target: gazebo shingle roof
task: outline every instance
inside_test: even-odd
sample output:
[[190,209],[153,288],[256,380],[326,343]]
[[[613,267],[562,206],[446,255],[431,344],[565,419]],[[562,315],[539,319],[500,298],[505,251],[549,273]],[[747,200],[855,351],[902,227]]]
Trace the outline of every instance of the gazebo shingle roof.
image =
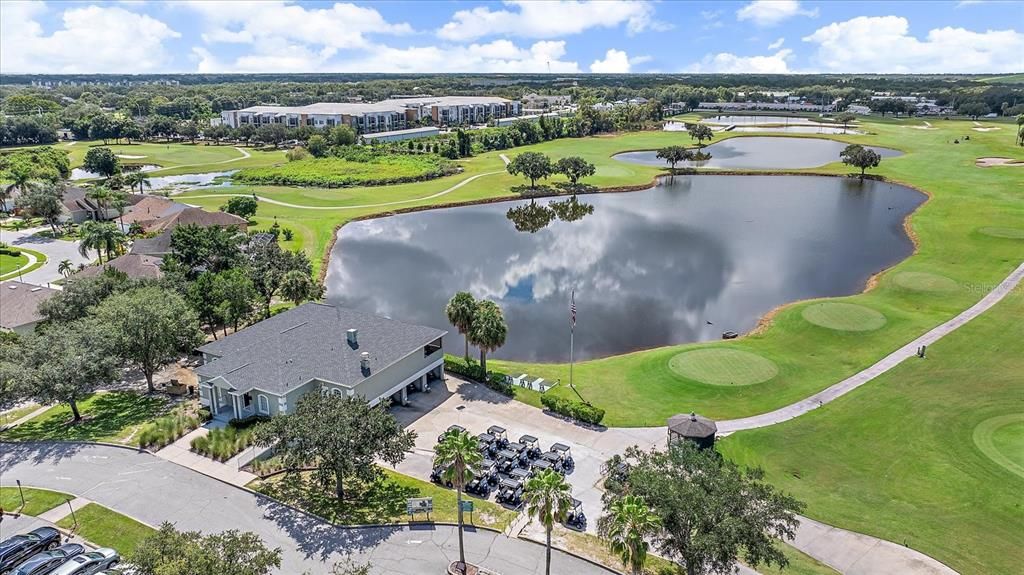
[[678,414],[668,419],[668,426],[669,432],[683,437],[692,438],[704,438],[709,437],[717,433],[717,425],[713,420],[693,413],[688,414]]

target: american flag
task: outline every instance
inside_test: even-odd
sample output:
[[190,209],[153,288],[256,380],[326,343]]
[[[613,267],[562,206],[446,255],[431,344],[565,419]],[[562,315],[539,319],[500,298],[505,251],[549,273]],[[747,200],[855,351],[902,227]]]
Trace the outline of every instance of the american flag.
[[571,327],[574,329],[576,322],[576,316],[575,293],[572,289],[570,308],[571,322]]

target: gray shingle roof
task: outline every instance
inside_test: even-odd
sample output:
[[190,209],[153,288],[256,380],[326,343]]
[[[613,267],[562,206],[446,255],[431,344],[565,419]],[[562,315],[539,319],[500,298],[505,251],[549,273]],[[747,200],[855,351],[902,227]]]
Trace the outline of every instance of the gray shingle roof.
[[[267,319],[220,340],[203,345],[198,350],[219,358],[197,369],[196,373],[205,378],[224,377],[236,390],[245,391],[255,388],[282,395],[314,378],[353,387],[366,378],[360,367],[360,353],[370,352],[370,374],[375,374],[412,352],[421,352],[425,345],[445,335],[446,331],[401,322],[346,308],[317,303],[306,303],[295,308]],[[347,329],[358,329],[358,347],[353,348],[347,341]]]
[[714,420],[693,413],[689,414],[678,414],[668,419],[668,427],[669,431],[684,437],[693,438],[704,438],[714,435],[717,431],[717,426]]
[[39,321],[43,318],[38,312],[38,305],[56,294],[57,290],[41,286],[15,281],[6,281],[0,284],[0,327],[13,330],[18,327]]

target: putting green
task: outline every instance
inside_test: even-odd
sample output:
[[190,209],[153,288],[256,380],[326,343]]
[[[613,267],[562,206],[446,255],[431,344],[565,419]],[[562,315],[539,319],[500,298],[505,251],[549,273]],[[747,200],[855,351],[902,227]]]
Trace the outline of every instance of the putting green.
[[956,281],[945,276],[924,272],[901,272],[895,275],[894,280],[897,285],[905,289],[914,291],[935,292],[947,292],[956,291],[959,287]]
[[1024,239],[1024,229],[1020,228],[1000,227],[989,227],[978,228],[978,231],[983,234],[994,237],[1010,239]]
[[732,349],[706,348],[681,353],[674,356],[669,360],[669,368],[677,374],[692,380],[711,385],[737,386],[758,384],[774,378],[778,373],[778,367],[774,362],[755,353]]
[[973,440],[978,449],[990,459],[999,465],[1018,476],[1024,479],[1024,412],[999,416],[986,420],[975,427],[973,434]]
[[802,317],[809,322],[819,326],[838,331],[870,331],[878,329],[886,324],[886,317],[879,312],[870,308],[855,304],[840,302],[822,302],[803,308]]

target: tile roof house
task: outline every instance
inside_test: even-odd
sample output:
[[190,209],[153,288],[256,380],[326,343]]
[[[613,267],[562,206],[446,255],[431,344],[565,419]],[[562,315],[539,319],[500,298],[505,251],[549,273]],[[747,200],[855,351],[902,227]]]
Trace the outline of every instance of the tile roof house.
[[39,322],[43,319],[38,310],[39,305],[56,294],[57,290],[46,287],[15,281],[0,282],[0,330],[13,332],[22,335],[27,335],[32,333]]
[[157,220],[171,215],[189,207],[184,204],[178,203],[160,196],[146,195],[127,213],[119,219],[127,230],[133,223],[137,223],[144,229]]
[[140,238],[133,240],[129,253],[136,255],[143,255],[157,257],[161,258],[172,253],[171,244],[171,233],[169,230],[151,238]]
[[90,266],[74,274],[73,278],[81,278],[94,277],[103,273],[108,268],[120,271],[132,279],[159,279],[164,275],[160,267],[163,260],[159,257],[129,253],[115,258],[98,266]]
[[194,224],[204,228],[213,226],[228,227],[235,227],[245,233],[248,224],[247,220],[233,214],[219,211],[208,211],[195,207],[185,207],[185,208],[166,215],[142,226],[147,233],[154,232],[161,232],[182,225]]
[[443,378],[444,355],[441,341],[446,331],[406,323],[338,306],[310,302],[269,318],[229,336],[199,347],[205,363],[195,370],[199,380],[200,402],[221,419],[288,413],[304,394],[317,389],[345,396],[361,395],[372,403],[387,399],[404,403],[408,387],[424,390],[430,381]]

